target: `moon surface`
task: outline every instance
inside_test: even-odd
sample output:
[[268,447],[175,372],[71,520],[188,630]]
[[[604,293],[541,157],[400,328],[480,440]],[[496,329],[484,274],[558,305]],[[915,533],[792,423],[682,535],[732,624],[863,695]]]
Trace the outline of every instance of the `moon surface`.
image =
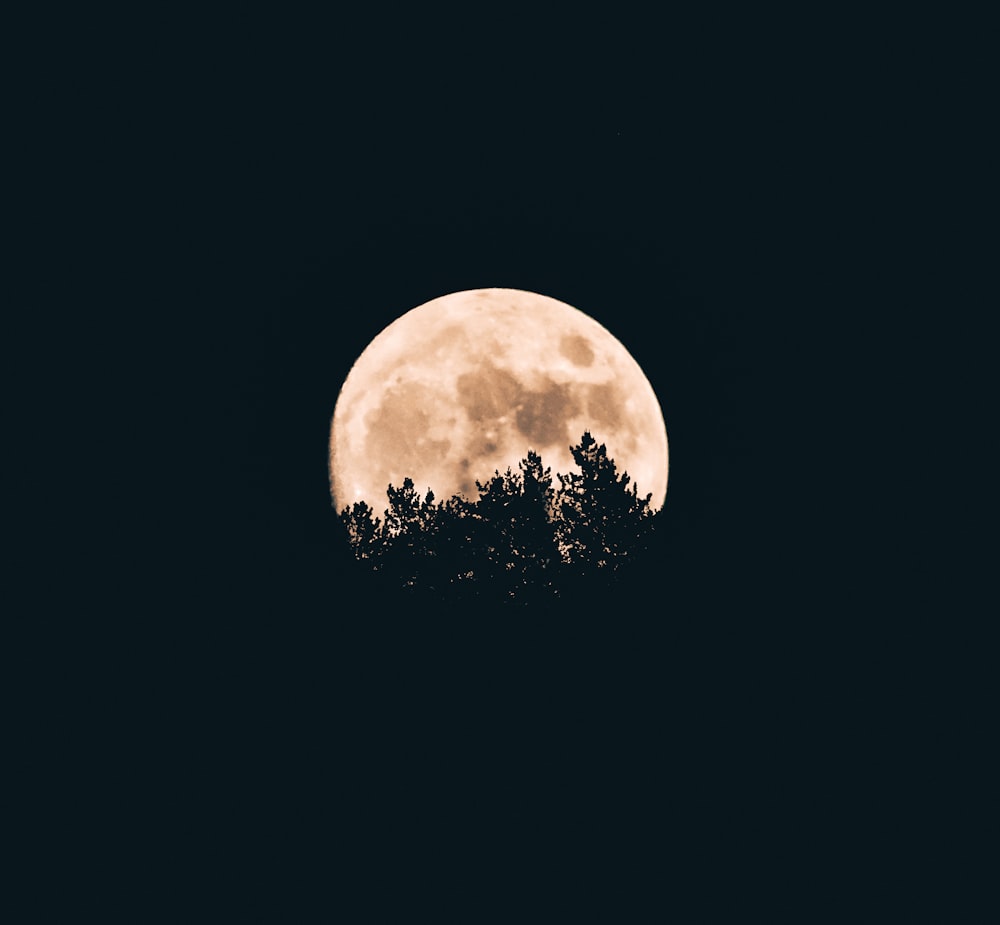
[[431,488],[439,501],[458,494],[477,499],[476,479],[484,483],[496,470],[503,472],[534,450],[553,473],[578,471],[569,450],[588,429],[622,470],[630,473],[641,498],[650,493],[653,508],[663,507],[669,472],[667,434],[659,402],[645,374],[623,345],[594,319],[564,302],[536,293],[513,289],[492,288],[455,292],[409,310],[377,335],[353,365],[338,395],[331,427],[329,467],[331,491],[337,510],[363,500],[379,514],[386,505],[386,488],[410,477],[421,494]]

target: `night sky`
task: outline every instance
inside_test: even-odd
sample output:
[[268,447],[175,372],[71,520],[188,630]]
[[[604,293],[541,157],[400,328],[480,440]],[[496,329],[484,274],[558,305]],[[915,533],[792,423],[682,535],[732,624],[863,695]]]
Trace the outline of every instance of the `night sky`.
[[[852,347],[869,342],[893,281],[884,216],[906,217],[911,200],[897,192],[907,171],[876,143],[901,110],[873,91],[847,88],[843,58],[798,41],[775,56],[731,20],[696,51],[679,25],[655,35],[641,23],[592,23],[600,37],[585,40],[576,21],[547,31],[515,26],[511,40],[445,42],[435,53],[412,40],[411,23],[366,31],[345,19],[324,29],[245,17],[191,28],[177,45],[152,28],[101,73],[109,92],[95,95],[58,149],[78,151],[69,187],[86,203],[55,229],[94,275],[90,248],[115,267],[91,299],[129,373],[115,379],[117,444],[130,444],[142,421],[154,423],[140,466],[98,454],[119,481],[137,531],[118,529],[114,557],[95,544],[129,613],[107,633],[100,656],[125,678],[110,697],[132,712],[109,732],[145,738],[153,790],[172,793],[163,816],[188,820],[171,834],[194,851],[204,824],[226,845],[299,846],[291,863],[308,878],[311,863],[370,875],[389,840],[406,856],[422,853],[420,834],[452,825],[430,807],[454,798],[508,820],[503,839],[536,841],[534,821],[546,819],[553,845],[586,830],[598,845],[628,846],[626,865],[647,887],[664,867],[705,887],[758,866],[787,874],[817,830],[856,845],[870,758],[899,734],[880,665],[899,664],[902,616],[873,617],[854,592],[859,572],[880,568],[867,505],[846,505],[877,430]],[[402,313],[442,294],[483,286],[535,290],[586,311],[623,343],[642,367],[662,403],[670,445],[670,479],[655,566],[634,590],[583,613],[496,615],[388,611],[354,587],[328,490],[329,424],[342,380],[369,340]],[[317,848],[331,832],[344,833],[333,862]],[[469,820],[450,828],[457,845],[476,834]],[[675,836],[661,857],[635,846]]]
[[375,335],[404,311],[451,291],[491,286],[534,290],[582,309],[606,327],[636,357],[661,401],[670,442],[670,483],[663,517],[661,567],[627,610],[691,626],[718,621],[743,638],[748,611],[773,615],[762,635],[783,641],[799,602],[815,600],[813,543],[830,544],[831,533],[815,530],[830,458],[814,425],[828,410],[815,392],[814,369],[829,357],[844,294],[836,272],[859,243],[844,232],[850,208],[835,137],[796,103],[798,88],[772,98],[721,74],[697,86],[650,82],[636,74],[612,92],[539,95],[547,81],[487,79],[474,91],[447,75],[428,75],[421,92],[403,82],[359,86],[341,81],[346,62],[285,54],[262,71],[247,61],[231,74],[162,89],[170,117],[153,121],[134,213],[154,216],[148,235],[131,243],[133,279],[148,303],[136,323],[171,364],[162,384],[165,441],[157,450],[175,470],[164,487],[177,502],[158,511],[168,549],[182,535],[205,606],[243,614],[265,626],[281,612],[307,626],[328,625],[368,607],[346,579],[326,472],[329,425],[339,388],[352,363]]
[[428,126],[410,142],[381,134],[330,134],[326,143],[345,145],[337,169],[326,170],[317,150],[301,152],[308,169],[279,160],[269,175],[223,177],[229,195],[219,207],[221,228],[195,228],[195,240],[208,250],[193,283],[194,340],[201,343],[216,402],[211,415],[202,415],[211,447],[219,453],[220,545],[252,543],[278,557],[316,556],[334,543],[324,448],[337,392],[351,364],[374,336],[396,316],[434,297],[462,289],[497,286],[535,290],[585,310],[621,340],[644,369],[662,403],[671,445],[671,481],[666,511],[679,544],[700,547],[696,559],[731,558],[736,534],[746,535],[745,517],[768,451],[764,436],[776,414],[761,389],[775,362],[775,317],[784,294],[771,276],[776,255],[768,253],[769,216],[762,215],[746,238],[733,227],[749,219],[727,196],[727,179],[692,175],[687,161],[672,156],[668,139],[637,130],[626,116],[605,118],[565,132],[481,126]]

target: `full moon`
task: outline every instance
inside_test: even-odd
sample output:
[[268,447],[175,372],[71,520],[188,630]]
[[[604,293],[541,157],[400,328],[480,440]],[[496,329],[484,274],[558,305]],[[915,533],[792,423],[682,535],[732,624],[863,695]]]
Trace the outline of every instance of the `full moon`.
[[489,288],[447,294],[408,311],[378,334],[355,362],[340,390],[331,425],[329,465],[331,491],[337,511],[363,500],[379,514],[386,505],[386,488],[410,477],[421,494],[431,489],[439,501],[460,493],[472,501],[477,498],[476,480],[484,482],[497,470],[505,472],[534,449],[553,473],[578,471],[570,452],[586,430],[605,445],[619,472],[628,471],[641,497],[651,493],[651,506],[658,509],[665,501],[668,475],[668,438],[659,402],[645,374],[626,348],[597,321],[570,305],[537,293],[513,289]]

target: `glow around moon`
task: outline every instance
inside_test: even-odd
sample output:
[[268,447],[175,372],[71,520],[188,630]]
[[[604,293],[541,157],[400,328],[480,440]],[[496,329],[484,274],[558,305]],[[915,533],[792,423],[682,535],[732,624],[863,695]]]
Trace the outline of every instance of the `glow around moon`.
[[338,510],[363,499],[379,514],[387,506],[386,487],[412,477],[418,492],[432,489],[439,501],[460,493],[473,500],[478,496],[475,483],[516,464],[532,449],[554,473],[577,470],[569,450],[587,429],[637,485],[640,497],[652,492],[651,504],[658,509],[665,500],[668,472],[667,434],[660,406],[648,379],[624,346],[593,318],[562,302],[528,291],[493,288],[457,292],[437,298],[407,312],[377,335],[356,361],[340,391],[332,421],[330,445],[330,488]]

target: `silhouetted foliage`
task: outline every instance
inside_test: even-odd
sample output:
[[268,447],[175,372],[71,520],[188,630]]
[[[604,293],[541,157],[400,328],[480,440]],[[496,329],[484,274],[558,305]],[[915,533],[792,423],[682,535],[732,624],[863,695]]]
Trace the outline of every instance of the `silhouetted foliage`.
[[486,482],[476,482],[478,497],[473,501],[458,494],[437,504],[430,490],[422,498],[409,477],[399,489],[390,484],[387,489],[388,506],[380,519],[364,501],[339,512],[357,561],[377,574],[388,588],[438,601],[492,601],[520,605],[569,599],[616,583],[648,543],[654,519],[649,505],[651,494],[641,499],[627,472],[619,475],[614,461],[587,431],[571,451],[580,471],[557,475],[559,488],[538,454],[531,450],[518,464],[518,470],[496,471]]
[[345,508],[341,516],[347,530],[349,543],[359,559],[368,559],[377,551],[378,547],[377,539],[381,536],[381,521],[378,517],[372,518],[373,511],[365,501],[355,502],[352,508]]
[[634,556],[645,546],[652,523],[652,512],[649,506],[651,494],[639,499],[635,483],[629,490],[631,479],[628,473],[618,474],[615,461],[607,455],[605,444],[597,444],[588,431],[571,452],[581,472],[558,475],[561,485],[557,498],[557,529],[564,560],[579,579],[586,580],[599,573],[605,581],[616,579],[629,562],[629,556]]

